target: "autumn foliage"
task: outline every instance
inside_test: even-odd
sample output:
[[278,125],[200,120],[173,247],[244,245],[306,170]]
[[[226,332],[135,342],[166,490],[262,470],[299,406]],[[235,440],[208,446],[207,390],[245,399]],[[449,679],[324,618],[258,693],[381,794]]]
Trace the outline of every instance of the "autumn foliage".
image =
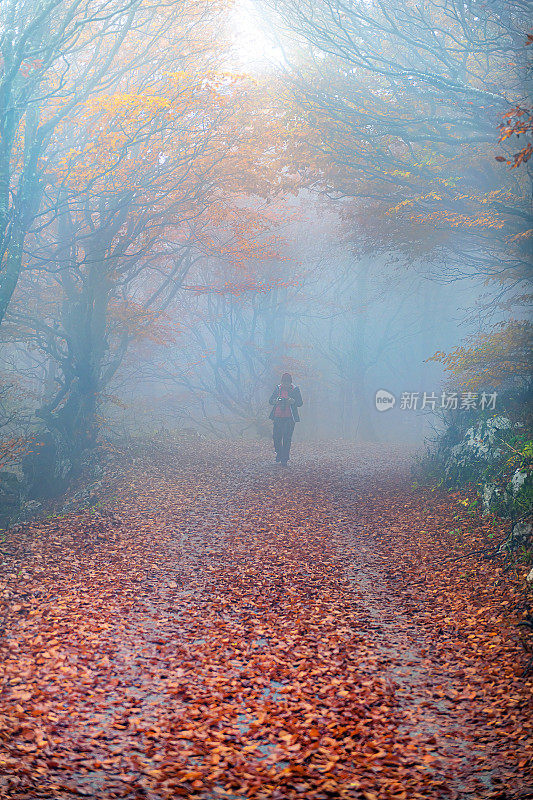
[[470,389],[493,387],[518,387],[526,383],[530,375],[530,359],[533,342],[532,326],[528,321],[514,321],[497,324],[488,335],[479,334],[475,336],[469,345],[462,345],[447,354],[441,352],[434,354],[430,360],[438,361],[444,365],[450,380],[454,385]]
[[1,796],[21,800],[53,794],[55,798],[222,797],[382,800],[446,800],[468,790],[474,797],[495,799],[527,789],[533,739],[528,703],[532,680],[521,678],[524,660],[515,623],[520,619],[520,583],[512,572],[498,573],[493,563],[472,558],[471,549],[493,548],[503,534],[499,521],[469,516],[459,496],[412,490],[404,472],[405,460],[389,448],[338,446],[335,462],[299,445],[296,474],[273,473],[263,449],[259,464],[257,445],[193,442],[178,447],[166,438],[152,444],[123,475],[109,471],[105,504],[91,511],[40,522],[3,544],[2,597],[5,607],[2,670],[5,689],[0,710]]

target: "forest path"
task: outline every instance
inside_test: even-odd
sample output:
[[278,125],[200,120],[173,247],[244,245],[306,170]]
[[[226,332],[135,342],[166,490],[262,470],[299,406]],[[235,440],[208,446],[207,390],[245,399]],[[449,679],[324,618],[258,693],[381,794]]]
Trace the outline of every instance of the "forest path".
[[[34,523],[21,537],[20,566],[6,556],[1,583],[7,605],[3,653],[4,692],[0,707],[0,798],[233,798],[363,798],[370,800],[504,799],[533,797],[531,699],[532,680],[519,678],[524,661],[516,636],[517,581],[493,563],[463,556],[468,549],[485,542],[490,530],[450,496],[412,489],[408,475],[409,456],[400,448],[326,443],[322,446],[295,443],[292,466],[285,470],[274,464],[267,444],[200,442],[179,447],[163,443],[129,465],[106,509]],[[466,546],[457,531],[469,527]]]

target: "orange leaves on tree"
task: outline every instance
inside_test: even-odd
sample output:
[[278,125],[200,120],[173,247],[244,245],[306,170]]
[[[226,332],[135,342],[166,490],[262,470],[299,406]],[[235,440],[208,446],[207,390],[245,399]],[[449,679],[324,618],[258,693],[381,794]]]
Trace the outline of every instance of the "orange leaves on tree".
[[533,343],[533,326],[527,321],[512,320],[500,323],[490,332],[474,336],[470,344],[457,347],[449,353],[437,352],[427,361],[436,361],[442,363],[456,385],[470,389],[491,388],[526,379],[530,373],[530,360]]
[[[500,131],[499,142],[503,143],[512,136],[529,136],[533,135],[533,109],[530,107],[524,107],[518,105],[503,115],[503,121],[499,127]],[[496,161],[508,163],[513,169],[527,163],[533,153],[533,146],[531,142],[527,142],[518,152],[514,153],[510,159],[503,156],[496,156]]]

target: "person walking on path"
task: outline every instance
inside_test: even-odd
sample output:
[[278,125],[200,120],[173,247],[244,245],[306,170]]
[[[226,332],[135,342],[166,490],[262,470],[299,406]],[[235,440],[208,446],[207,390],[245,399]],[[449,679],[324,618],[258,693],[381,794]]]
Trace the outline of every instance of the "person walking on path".
[[276,455],[276,462],[280,462],[283,466],[287,466],[295,423],[300,421],[298,409],[303,403],[300,389],[292,384],[292,376],[288,373],[283,373],[280,384],[274,388],[268,404],[273,406],[269,418],[273,420],[273,438]]

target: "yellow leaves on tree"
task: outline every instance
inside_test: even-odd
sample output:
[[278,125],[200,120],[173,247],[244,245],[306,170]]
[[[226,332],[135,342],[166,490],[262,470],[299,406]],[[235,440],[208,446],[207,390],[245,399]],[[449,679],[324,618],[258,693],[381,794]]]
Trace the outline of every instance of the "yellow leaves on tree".
[[449,353],[437,352],[427,361],[436,361],[442,363],[457,387],[472,389],[500,386],[504,387],[525,381],[530,374],[530,359],[533,342],[533,326],[527,321],[512,320],[496,325],[490,333],[479,334],[472,339],[469,346],[459,346]]

